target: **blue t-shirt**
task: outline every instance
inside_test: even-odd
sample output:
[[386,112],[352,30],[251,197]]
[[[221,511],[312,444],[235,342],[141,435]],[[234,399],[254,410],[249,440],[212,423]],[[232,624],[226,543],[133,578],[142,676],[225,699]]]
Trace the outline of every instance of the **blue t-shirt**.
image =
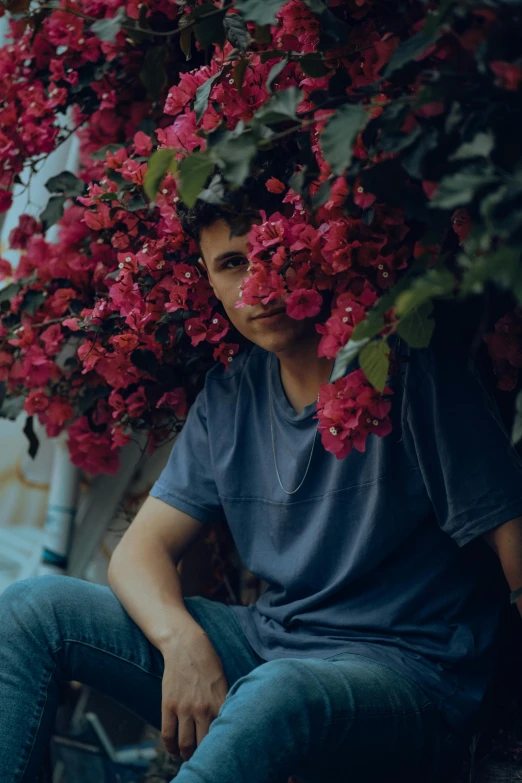
[[[431,348],[411,350],[399,341],[399,352],[408,360],[387,381],[394,391],[391,418],[394,432],[384,438],[369,436],[364,454],[354,450],[342,461],[325,451],[316,432],[315,401],[298,414],[287,399],[281,382],[278,358],[274,356],[269,374],[269,353],[256,345],[235,359],[227,371],[220,365],[211,369],[163,471],[150,494],[207,524],[226,519],[245,567],[270,585],[253,605],[232,607],[252,647],[265,661],[285,657],[329,658],[344,652],[366,656],[395,668],[420,685],[454,728],[465,728],[480,704],[494,667],[495,639],[507,598],[505,580],[497,558],[480,535],[522,514],[522,463],[507,437],[496,407],[486,392],[474,367],[433,342]],[[299,491],[289,496],[280,488],[275,469],[270,430],[268,383],[272,388],[276,459],[283,486],[290,491],[298,485],[306,469],[313,440],[317,437],[308,475]]]

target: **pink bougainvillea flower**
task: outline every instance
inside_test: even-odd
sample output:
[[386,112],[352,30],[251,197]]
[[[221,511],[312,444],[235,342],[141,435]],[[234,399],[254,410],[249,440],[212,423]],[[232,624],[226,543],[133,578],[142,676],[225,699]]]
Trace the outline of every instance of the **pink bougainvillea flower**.
[[312,289],[308,290],[302,289],[297,289],[287,296],[285,302],[287,314],[292,318],[299,320],[314,317],[319,314],[321,309],[323,300],[318,291]]
[[338,316],[331,316],[324,325],[320,324],[316,324],[316,329],[318,333],[323,335],[318,346],[318,356],[330,358],[335,358],[340,349],[347,343],[353,330],[353,326],[347,323],[343,323],[343,320]]
[[461,244],[467,237],[471,229],[472,224],[469,212],[465,208],[460,208],[455,211],[452,216],[452,223],[453,229],[457,235]]
[[33,217],[27,214],[22,214],[19,218],[18,226],[11,231],[9,235],[9,244],[14,249],[19,249],[26,250],[30,239],[33,235],[41,233],[42,228],[42,224]]
[[522,66],[511,63],[497,60],[490,63],[490,68],[496,77],[495,84],[502,89],[509,91],[515,91],[519,90],[522,84]]
[[66,423],[74,417],[75,413],[74,409],[66,399],[62,397],[54,397],[49,403],[48,407],[38,415],[40,420],[45,427],[48,437],[55,437],[62,432]]
[[167,407],[172,409],[177,417],[181,418],[185,418],[188,408],[185,392],[183,388],[178,388],[164,394],[158,401],[157,404],[158,408]]
[[267,180],[266,184],[266,188],[270,193],[280,194],[286,190],[286,185],[275,177],[272,177]]
[[24,409],[29,415],[33,415],[47,409],[51,400],[42,389],[36,389],[29,393],[24,402]]
[[0,214],[7,211],[11,207],[12,201],[12,195],[10,192],[0,188]]
[[357,179],[354,187],[353,194],[354,202],[359,206],[364,209],[369,208],[376,200],[376,196],[370,193],[365,192],[359,180]]
[[53,324],[43,331],[40,335],[40,340],[44,343],[45,351],[48,356],[52,356],[58,353],[61,349],[64,337],[61,328],[59,324]]
[[134,147],[137,155],[142,156],[149,156],[152,151],[153,147],[152,140],[148,135],[141,131],[138,131],[134,136]]
[[428,199],[431,199],[438,188],[439,183],[430,181],[423,180],[422,183],[422,188]]
[[213,350],[213,358],[222,362],[228,370],[233,359],[239,350],[239,345],[234,343],[221,343]]
[[13,271],[10,263],[5,259],[0,258],[0,281],[1,281],[8,277],[11,277]]
[[[344,376],[332,384],[324,384],[320,390],[317,407],[318,428],[325,449],[340,459],[346,457],[354,448],[364,453],[366,446],[366,441],[369,434],[376,434],[382,437],[391,431],[391,424],[388,417],[391,404],[380,396],[368,382],[362,368]],[[388,396],[394,392],[386,386],[381,395]]]

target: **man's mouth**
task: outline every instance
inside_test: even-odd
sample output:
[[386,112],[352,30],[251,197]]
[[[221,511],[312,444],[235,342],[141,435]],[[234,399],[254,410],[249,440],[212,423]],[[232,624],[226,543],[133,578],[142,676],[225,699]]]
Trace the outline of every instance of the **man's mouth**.
[[276,310],[275,310],[255,316],[252,320],[254,320],[270,318],[274,317],[274,316],[283,314],[286,312],[285,308],[281,308]]

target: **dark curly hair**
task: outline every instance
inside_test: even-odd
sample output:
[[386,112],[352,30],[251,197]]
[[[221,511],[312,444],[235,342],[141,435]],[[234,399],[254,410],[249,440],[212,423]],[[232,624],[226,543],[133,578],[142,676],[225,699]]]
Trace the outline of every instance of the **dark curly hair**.
[[199,246],[202,231],[216,221],[222,219],[230,226],[232,235],[240,235],[247,232],[254,221],[260,218],[260,210],[265,210],[267,214],[277,211],[291,211],[292,206],[282,202],[284,194],[275,194],[268,191],[266,187],[267,180],[274,177],[286,183],[295,170],[296,145],[290,144],[283,147],[258,153],[251,167],[251,173],[240,188],[233,190],[225,186],[219,168],[207,179],[204,196],[208,200],[198,199],[193,207],[189,208],[181,200],[177,205],[177,214],[184,232],[195,240]]

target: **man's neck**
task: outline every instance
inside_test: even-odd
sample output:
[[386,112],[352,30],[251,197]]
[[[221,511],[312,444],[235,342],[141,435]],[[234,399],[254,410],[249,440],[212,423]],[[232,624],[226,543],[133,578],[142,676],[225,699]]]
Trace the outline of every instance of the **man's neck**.
[[294,410],[300,414],[305,407],[316,401],[319,393],[320,386],[329,380],[333,366],[335,360],[317,356],[317,347],[320,338],[318,334],[308,342],[304,342],[292,349],[276,354],[279,362],[281,381],[286,395]]

